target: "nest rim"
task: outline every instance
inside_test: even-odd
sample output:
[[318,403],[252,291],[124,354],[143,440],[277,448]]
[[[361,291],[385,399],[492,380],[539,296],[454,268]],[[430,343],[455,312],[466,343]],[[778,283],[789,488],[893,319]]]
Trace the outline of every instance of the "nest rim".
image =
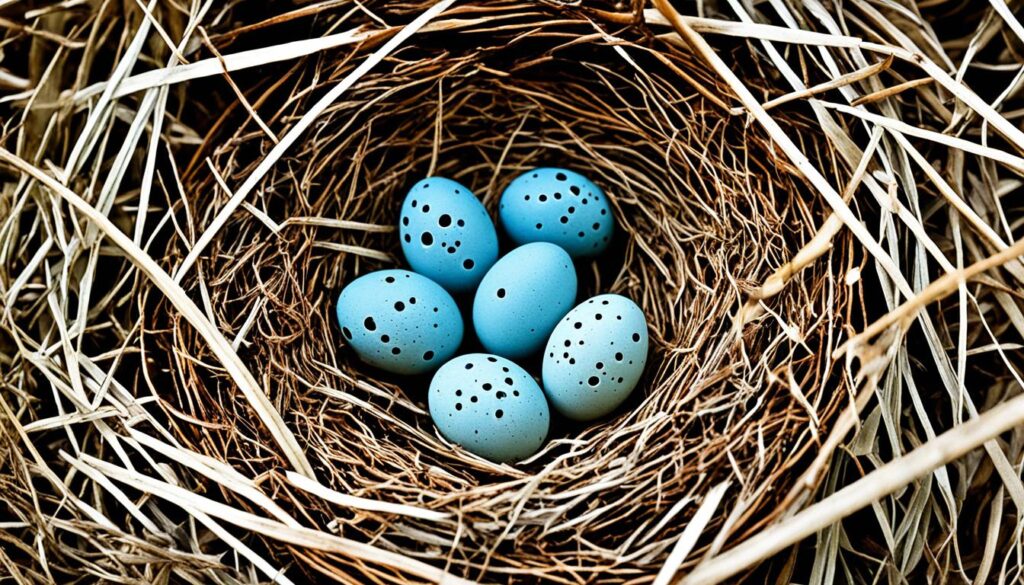
[[[776,331],[760,331],[765,322],[773,323],[771,315],[741,330],[727,341],[707,342],[713,332],[723,333],[746,294],[798,249],[800,237],[792,237],[788,242],[777,232],[786,224],[780,211],[788,191],[790,197],[803,193],[800,181],[786,171],[774,177],[768,168],[777,157],[771,143],[718,109],[702,92],[675,92],[669,80],[682,67],[707,87],[726,93],[692,57],[678,50],[669,51],[673,61],[657,73],[639,72],[623,60],[617,67],[590,61],[584,67],[594,85],[588,88],[579,78],[566,75],[580,92],[538,94],[543,82],[532,79],[524,88],[490,71],[486,52],[458,56],[433,46],[434,60],[417,55],[415,59],[403,60],[401,51],[386,72],[369,75],[298,146],[297,153],[277,167],[287,167],[308,154],[307,167],[328,174],[336,158],[359,161],[367,178],[362,181],[363,192],[374,196],[353,196],[359,179],[349,177],[349,185],[316,180],[322,175],[278,170],[263,182],[269,186],[252,204],[270,217],[328,217],[346,223],[344,228],[297,222],[270,238],[258,236],[268,225],[256,213],[237,211],[224,234],[216,239],[200,265],[184,283],[186,290],[208,287],[212,305],[228,313],[219,315],[226,331],[265,333],[279,348],[254,359],[254,351],[245,360],[258,364],[274,364],[275,375],[294,376],[291,397],[273,397],[283,412],[299,412],[288,419],[300,440],[310,446],[310,456],[321,475],[341,466],[340,462],[359,463],[337,432],[316,435],[327,407],[316,403],[333,401],[335,421],[348,421],[346,430],[362,431],[363,462],[386,463],[396,470],[396,460],[414,461],[434,489],[369,470],[363,477],[326,474],[330,488],[451,514],[458,522],[438,523],[431,528],[412,523],[425,542],[394,530],[403,523],[390,517],[346,513],[314,501],[296,489],[275,468],[259,461],[267,449],[254,450],[259,456],[236,447],[235,439],[216,436],[213,423],[262,436],[247,420],[229,382],[214,371],[204,372],[202,342],[182,319],[150,324],[146,335],[156,337],[154,344],[174,356],[176,402],[168,399],[168,415],[181,421],[184,416],[209,424],[175,429],[177,438],[194,449],[267,478],[309,517],[330,520],[366,539],[404,538],[390,547],[411,557],[422,557],[447,535],[458,534],[485,552],[470,554],[452,545],[447,562],[450,571],[479,578],[517,574],[515,567],[552,580],[571,580],[603,567],[627,575],[652,570],[677,532],[656,535],[649,531],[677,513],[669,508],[681,499],[700,498],[696,485],[623,490],[635,499],[623,502],[616,519],[637,514],[644,534],[614,535],[609,540],[620,545],[629,538],[650,541],[644,554],[619,563],[609,563],[610,547],[584,556],[579,569],[568,569],[537,560],[551,552],[542,546],[525,544],[527,533],[558,547],[555,558],[579,547],[585,537],[607,531],[610,521],[593,518],[594,504],[587,502],[595,484],[579,483],[579,477],[612,473],[622,460],[639,457],[637,468],[653,465],[636,448],[658,440],[658,434],[681,425],[680,418],[700,419],[679,407],[708,399],[702,394],[722,387],[765,337],[778,337],[783,328],[776,323]],[[550,440],[537,454],[518,466],[496,465],[451,447],[434,430],[422,402],[426,393],[406,390],[398,381],[364,366],[351,356],[285,349],[290,342],[314,337],[297,331],[294,326],[317,329],[314,342],[320,347],[340,347],[343,340],[330,315],[342,283],[397,260],[398,237],[391,231],[404,191],[425,168],[430,175],[451,172],[450,177],[471,187],[494,217],[500,190],[517,174],[551,160],[531,153],[538,145],[556,153],[565,168],[573,168],[597,182],[610,195],[619,240],[611,248],[622,253],[622,263],[608,285],[602,280],[602,266],[580,266],[584,283],[578,301],[598,291],[623,294],[634,299],[649,314],[651,357],[636,398],[608,418],[575,430],[578,434]],[[673,225],[666,229],[672,218],[684,222],[702,212],[713,218],[717,201],[730,192],[749,205],[747,218],[735,208],[731,234],[752,230],[765,239],[755,243],[761,254],[751,254],[748,241],[732,252],[750,263],[742,279],[724,278],[704,302],[712,308],[678,314],[657,301],[701,294],[701,271],[680,253],[685,245],[707,236],[708,243],[722,250],[730,239],[711,230],[713,237]],[[252,314],[252,305],[247,310],[224,309],[248,297],[246,291],[268,291],[264,281],[286,281],[269,271],[269,279],[261,274],[269,263],[306,285],[290,291],[287,285],[273,291],[279,295],[266,295],[278,318],[286,318],[293,326],[287,335],[260,329],[267,324],[258,316],[246,328],[238,316]],[[654,154],[664,150],[665,163],[689,165],[694,177],[704,172],[715,178],[685,191],[699,200],[691,208],[680,203],[684,198],[653,195],[661,186],[636,167],[656,168]],[[765,424],[803,426],[790,445],[774,444],[775,471],[754,484],[784,474],[795,475],[791,468],[813,444],[806,413],[790,403]],[[775,300],[782,306],[814,305],[810,292],[841,279],[848,266],[840,259],[807,271]],[[379,117],[399,118],[414,128],[391,129],[382,141],[392,149],[408,148],[408,170],[389,170],[387,152],[374,163],[365,162],[373,150],[366,146],[380,137],[350,137],[375,126],[386,127]],[[607,142],[595,145],[601,132],[652,134],[659,123],[686,121],[701,125],[655,135],[639,154]],[[309,569],[337,578],[351,560],[311,550],[280,553],[306,559]],[[679,374],[691,354],[712,362],[729,357],[732,361],[706,375],[699,385]],[[253,162],[239,163],[231,153],[208,153],[225,182],[244,175]],[[195,164],[185,173],[185,193],[208,193],[215,189],[213,175]],[[783,511],[765,511],[768,504],[749,505],[734,531],[748,532]],[[496,118],[507,131],[493,140],[481,139],[481,110],[507,108]],[[610,44],[601,38],[588,41],[590,49],[615,56],[616,46],[647,52],[640,38]],[[825,208],[801,209],[789,218],[804,217],[799,236],[809,239]],[[326,84],[341,77],[370,49],[355,49],[319,83]],[[717,330],[690,328],[689,336],[681,338],[675,328],[701,314],[721,322]],[[700,447],[712,445],[704,434],[716,431],[714,422],[695,426],[677,440],[679,446],[700,438]],[[305,200],[289,208],[273,193],[277,185],[293,184]],[[551,485],[572,494],[573,506],[563,507],[558,518],[543,515],[543,507],[562,500]],[[822,425],[838,412],[841,390],[825,398],[817,415]],[[255,141],[268,142],[250,127],[240,129],[228,141],[234,148]],[[401,109],[419,99],[434,96],[437,104],[432,116],[415,116],[414,108]],[[713,478],[736,464],[713,459],[693,467]],[[813,325],[819,333],[843,325],[843,310],[830,311],[832,321]],[[741,137],[743,157],[729,156],[730,138],[721,138],[717,131]],[[301,364],[313,365],[334,381],[331,385],[308,377]],[[632,110],[636,105],[625,94],[632,91],[653,103],[645,113]],[[335,243],[317,256],[309,243],[324,239],[323,230],[336,230],[324,240]],[[254,263],[256,279],[234,283],[246,261]],[[820,372],[823,362],[806,367],[813,355],[789,356],[808,372]],[[769,194],[743,187],[758,170]],[[378,435],[402,435],[402,446],[389,451]],[[207,217],[224,201],[222,191],[195,217]],[[678,454],[659,462],[670,468],[687,468]],[[620,106],[608,105],[614,91],[604,95],[597,89],[619,87]],[[313,300],[294,294],[298,290],[329,289]],[[779,383],[769,400],[793,400]],[[564,479],[552,482],[545,498],[534,497],[553,474]],[[726,447],[737,441],[757,441],[739,431],[724,442]],[[273,118],[284,126],[296,116],[283,109]],[[349,255],[332,269],[327,251]],[[368,406],[378,411],[367,421],[353,414]],[[836,307],[847,304],[840,287],[832,291]],[[585,117],[593,109],[587,123],[567,122],[573,112]],[[679,134],[688,129],[694,136],[681,147]],[[482,150],[476,157],[451,152],[458,149]],[[532,130],[538,118],[550,126],[545,132]],[[759,487],[743,494],[769,500]],[[688,184],[669,171],[667,184]],[[305,68],[318,71],[324,64],[310,59]],[[569,517],[583,506],[587,521]],[[714,160],[699,148],[718,147]],[[753,379],[765,379],[773,373],[763,368]],[[462,108],[471,113],[461,120],[456,113]],[[576,540],[560,536],[576,529]],[[295,352],[294,360],[281,359],[285,352]],[[558,25],[545,20],[541,24],[558,31]],[[296,82],[274,84],[294,90]],[[645,259],[649,265],[637,270],[638,259]],[[205,137],[208,144],[218,144],[217,136]],[[410,51],[423,52],[425,40]],[[474,164],[458,165],[452,161],[474,160]],[[383,489],[372,487],[389,482],[398,483]],[[633,166],[621,166],[626,153]],[[598,499],[598,510],[611,505]],[[682,395],[671,394],[690,383]],[[610,112],[620,117],[609,125]],[[800,128],[801,120],[793,118],[794,127]],[[626,442],[632,450],[613,444]],[[307,265],[295,258],[304,254]],[[315,391],[318,400],[304,395]],[[219,403],[233,404],[236,412]]]

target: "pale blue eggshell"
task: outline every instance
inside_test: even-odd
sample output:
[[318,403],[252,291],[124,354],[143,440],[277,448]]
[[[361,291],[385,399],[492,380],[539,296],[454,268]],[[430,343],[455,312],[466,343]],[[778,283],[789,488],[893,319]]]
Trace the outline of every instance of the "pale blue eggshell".
[[540,350],[560,318],[573,306],[577,289],[577,280],[571,257],[562,249],[551,243],[531,243],[516,248],[497,261],[481,282],[475,296],[473,306],[473,324],[480,342],[489,352],[513,359],[523,358]]
[[477,285],[498,257],[498,242],[494,224],[483,205],[470,190],[458,182],[442,177],[429,177],[418,182],[411,188],[402,205],[399,221],[401,247],[408,263],[414,271],[430,278],[453,293],[470,291]]
[[518,461],[533,455],[543,445],[549,429],[550,417],[549,406],[542,391],[533,378],[517,364],[499,356],[478,353],[459,356],[443,365],[435,374],[431,382],[428,394],[429,411],[435,424],[445,438],[469,451],[494,462],[507,463]]
[[503,192],[499,206],[499,219],[508,236],[518,244],[543,241],[559,245],[575,258],[597,255],[608,247],[614,231],[614,220],[608,198],[601,188],[579,173],[560,168],[539,168],[523,174],[514,179]]
[[646,363],[649,343],[646,319],[641,309],[632,300],[619,295],[607,294],[593,297],[573,308],[556,326],[546,346],[542,366],[542,377],[544,390],[553,408],[568,418],[581,421],[593,420],[609,414],[628,397],[639,381]]
[[461,343],[465,329],[459,309],[449,293],[437,284],[424,276],[405,270],[382,270],[359,277],[344,288],[337,303],[337,319],[347,342],[364,362],[387,371],[400,374],[418,374],[433,370],[453,356]]

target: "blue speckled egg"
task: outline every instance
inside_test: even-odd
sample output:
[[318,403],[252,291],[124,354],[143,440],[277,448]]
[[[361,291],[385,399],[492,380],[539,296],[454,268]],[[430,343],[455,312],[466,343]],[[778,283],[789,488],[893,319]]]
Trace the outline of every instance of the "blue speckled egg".
[[471,291],[498,258],[498,242],[495,227],[484,206],[469,189],[455,181],[441,177],[430,177],[415,183],[402,204],[399,226],[402,249],[408,263],[414,271],[430,278],[453,293]]
[[565,169],[553,168],[539,168],[523,174],[514,179],[503,192],[499,208],[499,220],[510,238],[518,244],[533,242],[549,242],[559,245],[575,258],[596,255],[605,250],[609,244],[614,230],[614,221],[608,198],[600,188],[582,175]]
[[429,411],[436,425],[444,437],[473,453],[495,462],[515,462],[533,455],[543,444],[548,433],[550,417],[549,407],[542,391],[533,378],[517,364],[501,357],[485,354],[469,354],[460,356],[443,365],[435,374],[430,385],[428,396]]
[[610,413],[628,397],[638,383],[646,363],[648,348],[648,336],[646,319],[641,309],[631,300],[619,295],[607,294],[593,297],[575,307],[557,324],[548,341],[543,358],[542,375],[544,390],[553,407],[564,416],[574,420],[589,421]]
[[460,311],[449,293],[433,281],[421,275],[403,270],[382,270],[359,277],[344,288],[337,303],[337,316],[344,338],[364,362],[390,372],[402,374],[418,374],[434,369],[454,355],[462,340],[464,328]]
[[577,280],[571,257],[562,249],[551,243],[532,243],[518,247],[501,258],[485,276],[476,292],[473,305],[473,323],[480,342],[490,352],[513,359],[523,358],[540,350],[558,321],[571,307],[575,300],[577,288]]

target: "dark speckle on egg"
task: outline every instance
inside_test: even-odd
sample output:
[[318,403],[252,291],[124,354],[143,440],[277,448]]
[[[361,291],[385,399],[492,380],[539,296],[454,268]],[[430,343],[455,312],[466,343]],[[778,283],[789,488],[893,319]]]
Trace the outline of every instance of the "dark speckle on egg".
[[[404,256],[413,270],[430,278],[449,291],[461,293],[473,290],[490,266],[497,260],[498,252],[497,234],[488,212],[470,190],[457,182],[441,177],[430,177],[428,192],[426,180],[418,182],[410,191],[418,194],[415,199],[407,196],[401,212],[399,226]],[[471,268],[466,268],[466,260],[472,258]]]
[[[608,415],[633,391],[639,380],[646,361],[648,345],[646,321],[640,308],[629,299],[618,295],[602,295],[578,304],[553,331],[542,365],[542,377],[545,391],[553,407],[570,419],[585,421]],[[564,344],[568,347],[575,345],[577,335],[579,346],[567,361],[552,359],[550,349]],[[617,316],[616,320],[602,318],[609,311]]]
[[[422,276],[404,270],[385,270],[358,278],[346,286],[339,297],[337,307],[337,318],[348,344],[363,361],[381,369],[400,374],[417,374],[432,370],[434,366],[420,359],[429,349],[440,364],[452,356],[462,340],[462,320],[457,306],[449,294],[437,284]],[[444,321],[445,328],[430,329],[427,324],[433,321]],[[407,307],[403,301],[395,301],[395,296],[410,300]],[[434,307],[438,308],[439,315],[432,311]]]
[[473,304],[473,319],[478,337],[485,348],[493,353],[515,359],[523,358],[540,350],[554,326],[571,305],[575,297],[576,277],[570,257],[560,247],[547,243],[533,243],[515,249],[504,257],[488,272],[477,291]]
[[[546,400],[540,388],[531,376],[518,365],[503,358],[481,354],[470,354],[455,358],[440,368],[431,380],[428,396],[429,411],[441,435],[449,441],[473,453],[495,462],[514,463],[532,455],[542,446],[548,432],[550,417]],[[514,379],[517,389],[506,391],[487,391],[506,377]],[[485,391],[477,394],[469,393],[468,401],[460,401],[459,396],[466,384],[479,384]]]

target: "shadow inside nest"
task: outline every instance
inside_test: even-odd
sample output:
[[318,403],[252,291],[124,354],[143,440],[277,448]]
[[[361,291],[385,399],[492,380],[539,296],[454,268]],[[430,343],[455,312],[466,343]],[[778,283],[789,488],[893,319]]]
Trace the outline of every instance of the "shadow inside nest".
[[[354,538],[374,540],[415,558],[449,554],[450,571],[475,578],[510,580],[512,575],[581,580],[602,569],[623,576],[653,573],[696,508],[691,502],[728,477],[741,486],[728,497],[747,506],[732,532],[773,515],[800,470],[797,464],[814,440],[810,415],[791,395],[791,383],[799,386],[824,426],[838,410],[843,384],[822,356],[831,328],[842,327],[851,293],[841,282],[849,263],[842,240],[828,259],[801,273],[779,296],[766,302],[770,313],[734,335],[732,318],[750,291],[794,254],[824,217],[823,203],[779,162],[770,141],[706,97],[726,94],[689,55],[666,45],[654,56],[645,46],[592,40],[573,42],[574,25],[539,22],[541,33],[468,27],[466,45],[448,44],[444,35],[425,35],[364,77],[305,134],[224,227],[183,283],[194,296],[207,295],[216,323],[227,333],[304,446],[321,482],[338,491],[452,513],[446,522],[350,512],[274,480],[280,503]],[[603,259],[578,265],[580,300],[600,291],[620,293],[637,301],[648,317],[652,348],[645,375],[630,401],[609,418],[587,426],[554,420],[549,444],[526,463],[512,467],[489,464],[441,441],[425,411],[428,377],[392,377],[360,363],[345,346],[334,319],[334,304],[343,285],[370,271],[402,265],[395,225],[401,200],[412,183],[429,174],[448,176],[472,188],[494,217],[499,195],[512,178],[530,168],[549,165],[571,168],[599,183],[611,200],[619,232]],[[153,378],[167,381],[174,393],[160,389],[182,442],[257,475],[279,476],[272,442],[196,333],[171,310],[154,310],[148,334],[167,357],[153,356]],[[247,78],[270,127],[281,135],[329,85],[348,74],[369,47],[346,58],[324,59]],[[242,128],[207,138],[217,149],[204,152],[229,186],[241,183],[268,150],[269,140],[238,107],[226,106],[224,117]],[[192,218],[204,226],[226,198],[205,164],[194,163],[183,175]],[[310,571],[339,572],[351,560],[303,549]],[[782,123],[811,143],[824,139],[795,115]],[[172,265],[188,251],[182,246],[170,250]],[[460,353],[475,350],[470,328]],[[702,92],[679,79],[685,70]]]

